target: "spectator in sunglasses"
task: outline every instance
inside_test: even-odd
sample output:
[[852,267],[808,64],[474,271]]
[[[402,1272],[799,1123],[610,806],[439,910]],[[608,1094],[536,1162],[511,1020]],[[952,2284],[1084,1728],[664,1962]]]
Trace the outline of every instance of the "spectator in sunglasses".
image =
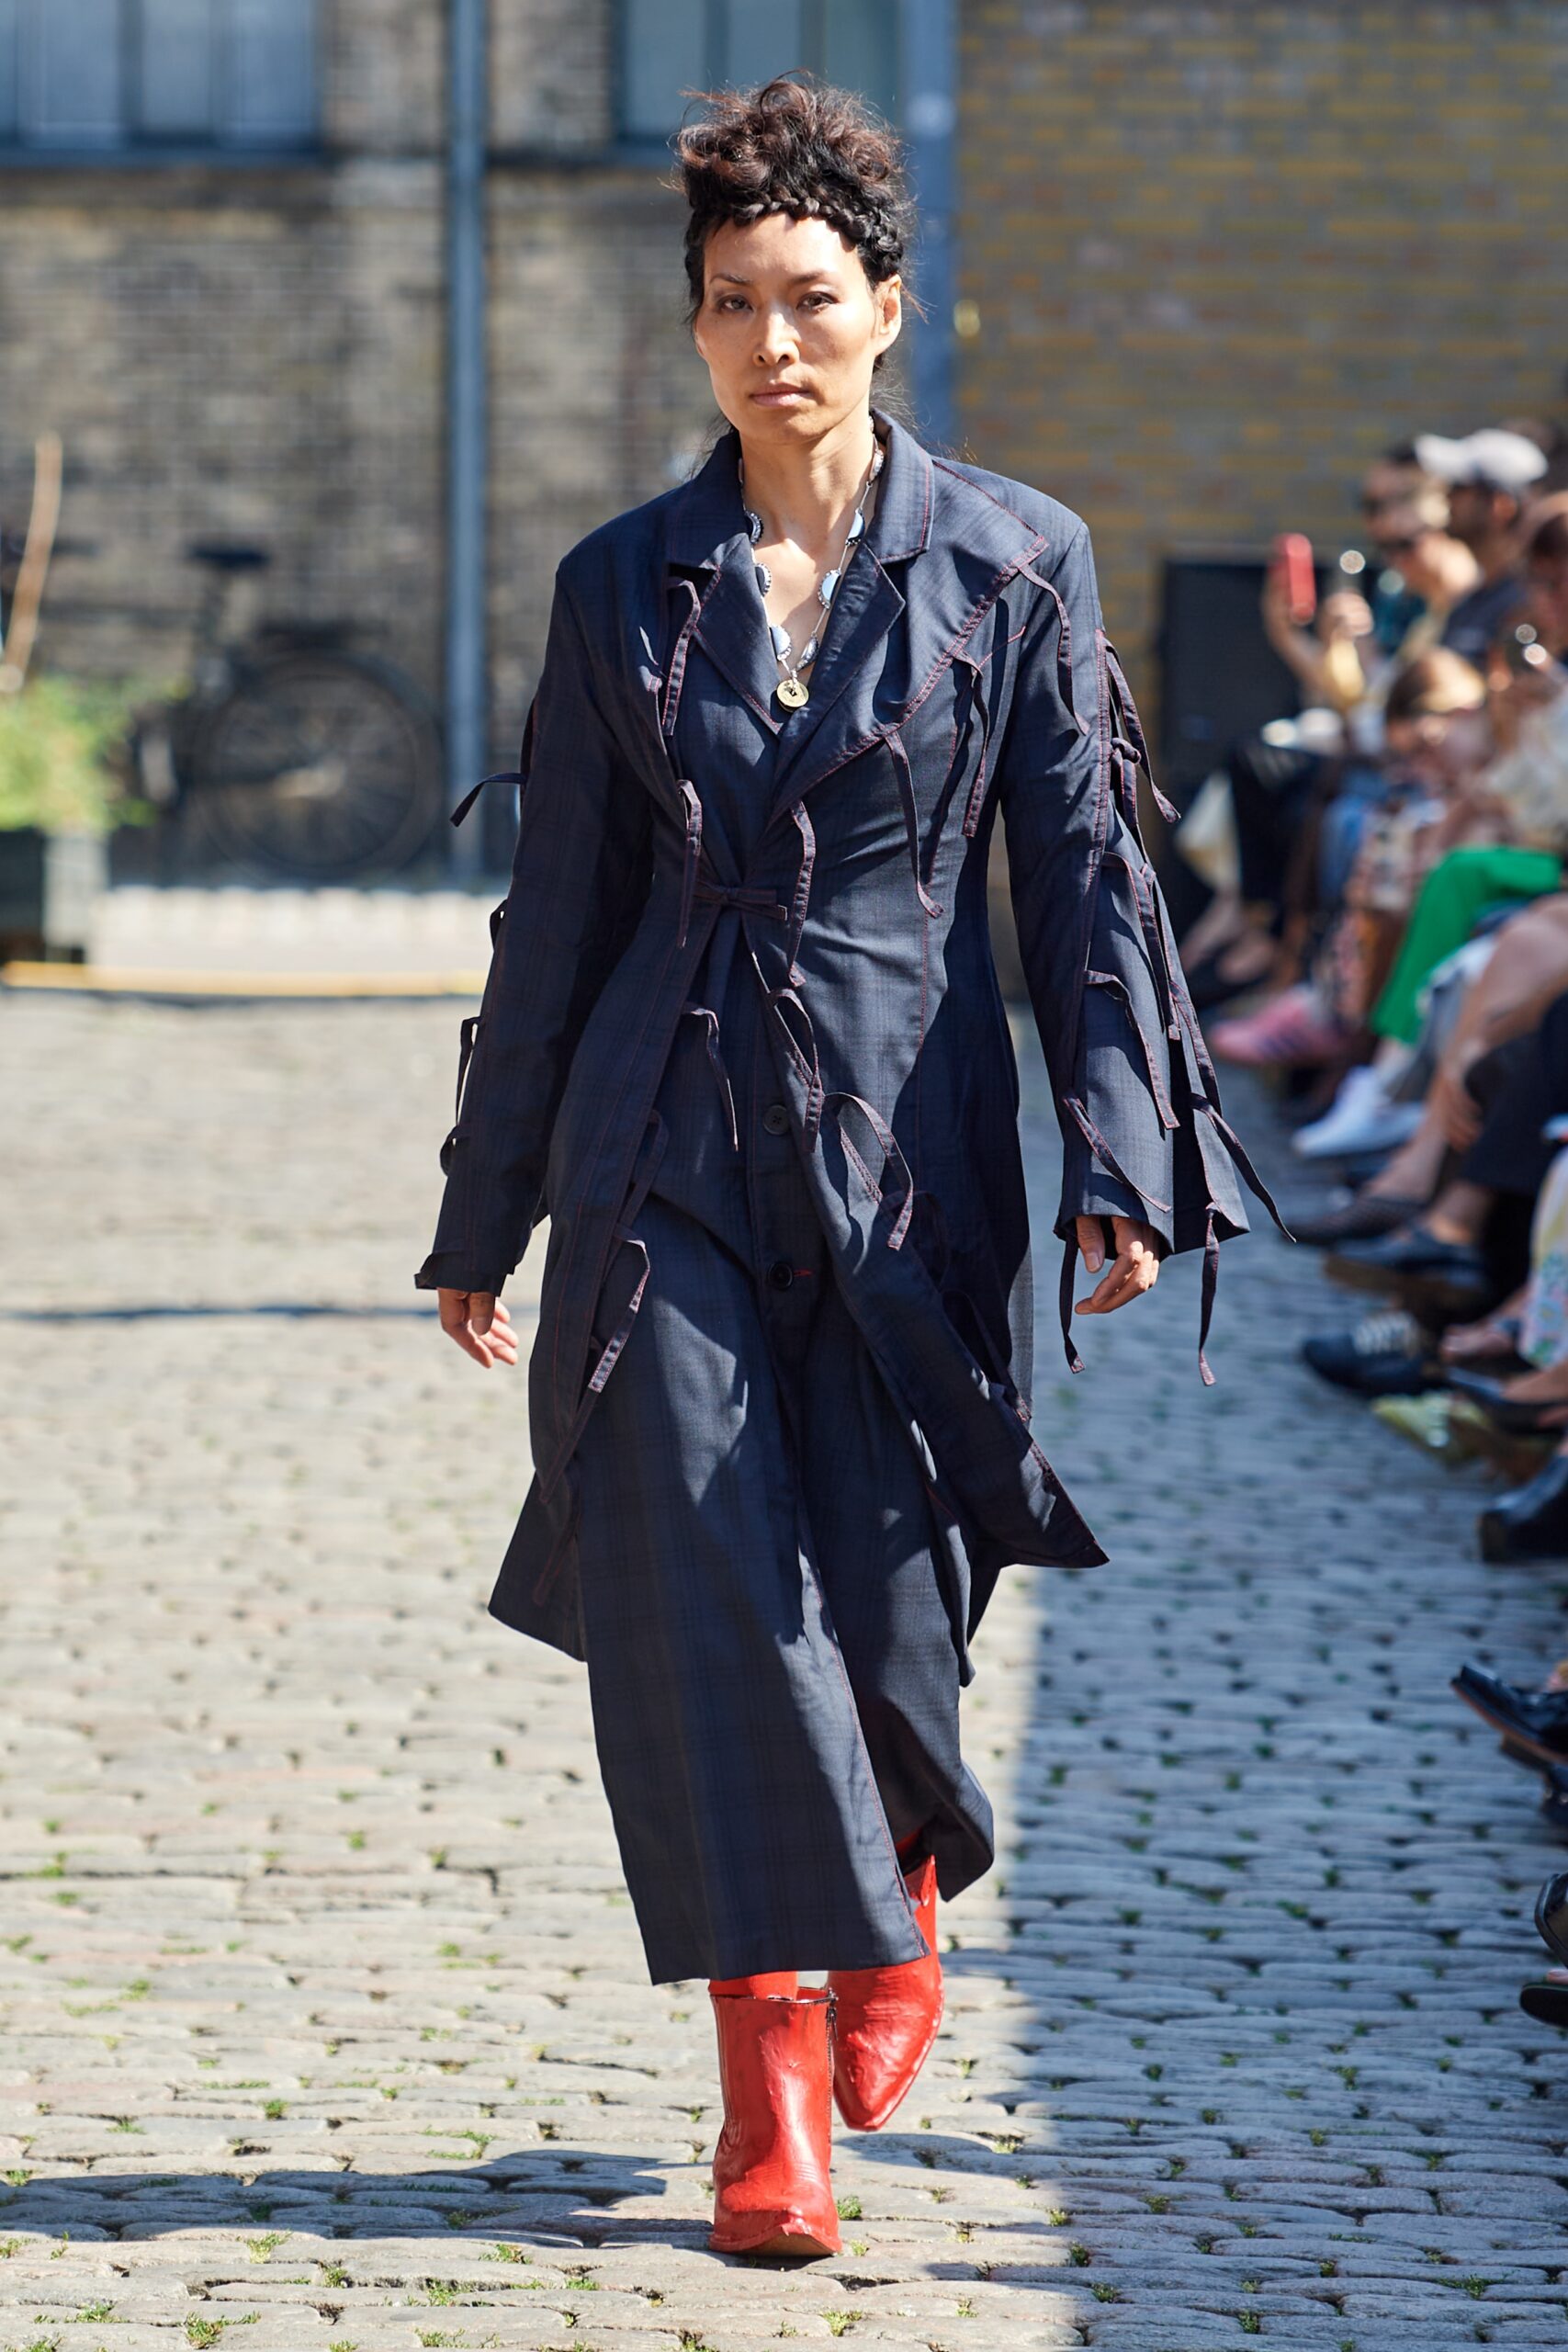
[[1474,556],[1479,576],[1475,585],[1447,615],[1443,643],[1471,662],[1479,662],[1502,628],[1520,611],[1526,595],[1519,544],[1521,524],[1529,497],[1547,469],[1547,458],[1539,445],[1520,433],[1491,427],[1457,440],[1431,435],[1418,436],[1415,448],[1425,473],[1447,489],[1448,531]]

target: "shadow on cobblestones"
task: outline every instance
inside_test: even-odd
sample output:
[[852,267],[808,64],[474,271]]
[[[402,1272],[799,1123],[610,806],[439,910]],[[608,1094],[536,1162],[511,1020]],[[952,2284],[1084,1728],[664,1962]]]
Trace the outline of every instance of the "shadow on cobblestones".
[[412,1306],[334,1304],[267,1301],[253,1303],[183,1305],[164,1302],[98,1307],[59,1307],[37,1310],[18,1309],[0,1310],[0,1322],[42,1325],[258,1318],[312,1319],[351,1318],[356,1321],[428,1321],[433,1311],[428,1302]]
[[[282,2222],[289,2232],[346,2241],[411,2235],[423,2238],[441,2227],[486,2238],[557,2234],[567,2246],[593,2244],[608,2232],[658,2238],[670,2225],[651,2216],[638,2225],[604,2218],[624,2199],[661,2197],[665,2186],[660,2172],[618,2154],[573,2144],[482,2165],[410,2173],[296,2169],[250,2173],[129,2174],[40,2178],[18,2188],[5,2204],[6,2227],[79,2240],[140,2238],[198,2228],[246,2229]],[[688,2218],[685,2233],[696,2242],[699,2224]]]

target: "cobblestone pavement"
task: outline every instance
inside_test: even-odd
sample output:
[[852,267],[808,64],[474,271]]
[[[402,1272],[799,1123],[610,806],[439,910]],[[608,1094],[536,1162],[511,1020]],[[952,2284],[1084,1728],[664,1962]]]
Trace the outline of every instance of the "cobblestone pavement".
[[[1294,1332],[1345,1315],[1308,1256],[1265,1238],[1226,1252],[1210,1393],[1196,1381],[1196,1271],[1171,1268],[1156,1299],[1090,1331],[1089,1374],[1071,1384],[1045,1352],[1037,1424],[1115,1556],[1088,1577],[1010,1571],[983,1634],[967,1738],[1003,1815],[998,1871],[948,1914],[946,2027],[915,2095],[883,2135],[840,2138],[846,2256],[798,2271],[719,2262],[704,2248],[716,2096],[703,1988],[649,1988],[595,1776],[581,1670],[489,1622],[483,1596],[525,1481],[522,1382],[480,1374],[441,1343],[409,1283],[430,1223],[456,1052],[450,1006],[217,1008],[15,1001],[0,1006],[6,1104],[5,1402],[10,1430],[3,1747],[5,2041],[0,2065],[0,2346],[4,2352],[305,2352],[497,2346],[600,2352],[734,2352],[769,2341],[1201,2352],[1257,2336],[1305,2352],[1568,2346],[1568,2106],[1561,2043],[1515,2005],[1540,1956],[1529,1923],[1533,1889],[1561,1857],[1536,1822],[1531,1787],[1445,1690],[1467,1654],[1529,1675],[1563,1646],[1551,1576],[1482,1568],[1472,1539],[1481,1476],[1430,1465],[1292,1366]],[[1043,1208],[1051,1173],[1037,1080],[1027,1109]]]

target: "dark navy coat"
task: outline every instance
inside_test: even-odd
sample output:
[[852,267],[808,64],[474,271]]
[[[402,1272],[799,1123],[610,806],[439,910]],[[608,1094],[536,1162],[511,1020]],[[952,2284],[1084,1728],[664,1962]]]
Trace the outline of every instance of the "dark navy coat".
[[1148,1222],[1171,1250],[1206,1249],[1205,1332],[1218,1241],[1246,1228],[1233,1159],[1252,1181],[1221,1106],[1135,815],[1138,719],[1100,616],[1086,526],[1048,496],[926,451],[894,424],[873,523],[838,592],[806,709],[788,721],[767,815],[744,873],[705,823],[700,780],[682,774],[673,738],[693,639],[770,730],[784,720],[740,498],[732,432],[693,481],[592,533],[560,565],[545,663],[525,737],[516,860],[444,1158],[447,1189],[421,1286],[499,1292],[547,1213],[549,1237],[529,1390],[535,1476],[491,1606],[507,1623],[581,1657],[576,1453],[587,1420],[633,1333],[648,1271],[636,1217],[670,1142],[655,1101],[715,925],[731,910],[761,989],[779,1093],[842,1295],[897,1403],[969,1574],[959,1621],[971,1633],[1006,1562],[1089,1565],[1104,1558],[1030,1427],[1033,1310],[1016,1067],[987,933],[987,854],[1001,812],[1021,956],[1064,1136],[1062,1325],[1067,1353],[1076,1216],[1124,1214]]

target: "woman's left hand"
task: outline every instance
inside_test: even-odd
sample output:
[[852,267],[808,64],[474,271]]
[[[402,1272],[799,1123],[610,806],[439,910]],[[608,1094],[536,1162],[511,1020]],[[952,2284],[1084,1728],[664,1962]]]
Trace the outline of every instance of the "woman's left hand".
[[[1089,1296],[1077,1303],[1077,1312],[1086,1314],[1109,1313],[1152,1288],[1158,1275],[1162,1246],[1154,1230],[1146,1224],[1118,1216],[1110,1220],[1114,1238],[1115,1258]],[[1105,1268],[1106,1250],[1103,1228],[1106,1221],[1096,1216],[1080,1216],[1075,1219],[1079,1250],[1086,1272],[1093,1276]]]

